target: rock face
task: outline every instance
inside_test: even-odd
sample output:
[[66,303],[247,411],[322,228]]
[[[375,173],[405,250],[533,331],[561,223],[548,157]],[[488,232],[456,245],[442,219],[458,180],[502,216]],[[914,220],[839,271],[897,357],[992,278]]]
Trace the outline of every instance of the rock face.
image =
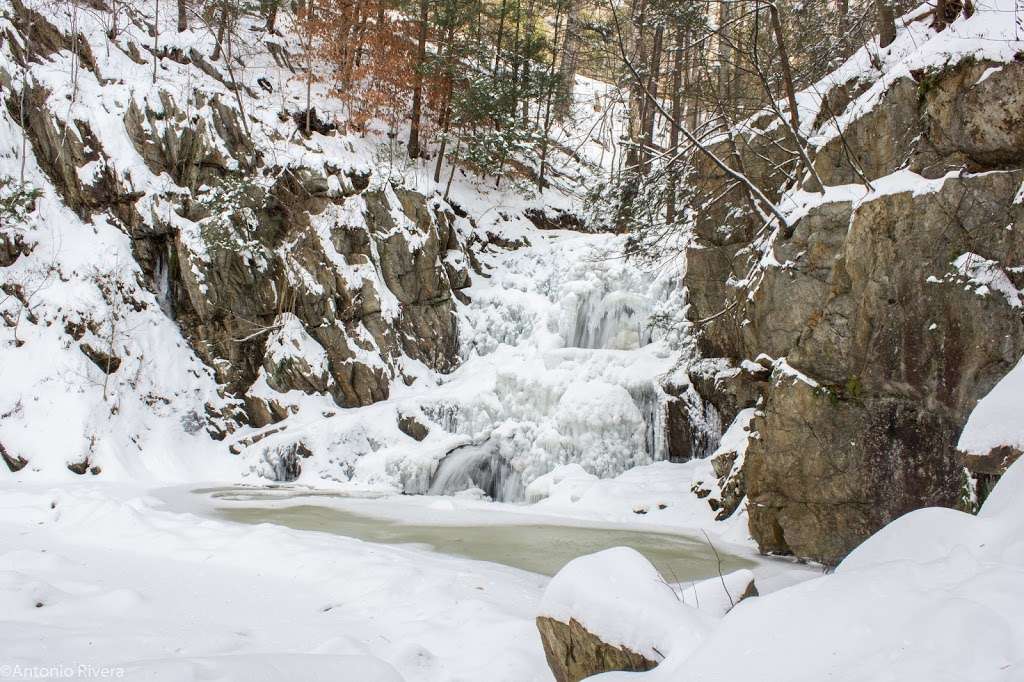
[[548,664],[558,682],[576,682],[601,672],[616,671],[627,671],[642,672],[654,668],[658,663],[624,647],[609,645],[590,632],[574,619],[566,623],[547,617],[540,616],[535,620],[541,636]]
[[[133,254],[165,312],[177,322],[198,357],[212,369],[228,400],[245,408],[233,417],[258,427],[284,419],[294,406],[284,395],[293,392],[329,394],[340,407],[362,406],[387,398],[393,381],[411,381],[402,370],[407,359],[443,373],[458,363],[454,293],[470,285],[469,224],[442,201],[374,180],[354,157],[274,165],[265,158],[228,94],[199,87],[179,97],[159,88],[150,99],[128,98],[120,113],[129,154],[168,189],[158,195],[133,190],[130,174],[117,171],[120,158],[106,150],[86,121],[75,119],[62,126],[47,102],[55,95],[33,79],[22,98],[7,73],[0,72],[5,104],[15,117],[25,114],[27,138],[40,165],[66,205],[85,220],[100,215],[131,235]],[[31,29],[33,40],[15,56],[26,64],[62,50],[78,49],[82,67],[103,82],[86,41],[73,39],[15,0],[15,27],[23,33]],[[8,265],[32,249],[17,234],[0,234],[0,265]],[[220,71],[194,51],[167,55],[221,81]],[[120,359],[83,342],[81,350],[106,373],[117,372]]]
[[[1024,353],[1024,330],[1020,294],[1024,281],[1024,209],[1016,199],[1024,174],[1020,169],[1023,65],[1009,63],[974,85],[991,64],[968,63],[894,83],[871,111],[848,126],[842,143],[837,137],[818,148],[815,165],[826,185],[859,181],[847,158],[852,151],[863,174],[878,185],[874,192],[854,202],[841,197],[815,205],[793,225],[791,235],[780,230],[765,247],[772,265],[756,264],[762,253],[747,246],[745,218],[720,212],[697,223],[698,241],[687,253],[692,319],[701,324],[701,350],[735,364],[762,356],[772,369],[769,381],[755,386],[762,397],[740,483],[748,496],[751,532],[763,551],[795,554],[833,564],[883,524],[914,508],[931,505],[956,506],[961,500],[966,476],[955,444],[973,407]],[[695,383],[705,400],[723,401],[722,389]]]
[[[388,188],[347,196],[331,195],[324,178],[287,174],[278,180],[248,214],[230,224],[211,226],[198,213],[199,234],[176,235],[170,255],[174,313],[204,359],[222,372],[217,377],[241,395],[263,375],[275,391],[329,392],[340,407],[364,406],[387,397],[391,380],[401,377],[400,358],[409,357],[439,371],[451,370],[457,362],[457,331],[452,292],[470,284],[454,215],[420,195]],[[292,358],[280,363],[268,355],[268,335],[273,340],[281,330],[284,318],[307,338],[293,347]],[[311,348],[317,365],[315,372],[296,351]],[[256,426],[265,421],[252,406],[249,413]]]

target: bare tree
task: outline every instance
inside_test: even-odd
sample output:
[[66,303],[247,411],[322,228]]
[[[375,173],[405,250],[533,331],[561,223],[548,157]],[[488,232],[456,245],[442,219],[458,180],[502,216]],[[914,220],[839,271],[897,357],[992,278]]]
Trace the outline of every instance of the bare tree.
[[416,159],[421,155],[420,136],[424,82],[424,70],[426,66],[426,49],[428,33],[429,7],[429,0],[420,0],[419,7],[420,16],[418,28],[414,83],[408,149],[409,158]]

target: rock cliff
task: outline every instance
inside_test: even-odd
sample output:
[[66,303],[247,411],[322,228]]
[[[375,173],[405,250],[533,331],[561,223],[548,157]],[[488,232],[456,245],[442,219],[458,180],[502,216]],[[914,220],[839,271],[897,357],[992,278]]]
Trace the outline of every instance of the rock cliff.
[[[1020,202],[1024,157],[1024,64],[978,60],[961,55],[947,63],[867,81],[853,79],[822,87],[818,120],[805,131],[816,172],[827,190],[814,193],[810,174],[804,174],[804,189],[786,185],[785,174],[799,171],[781,150],[782,128],[764,117],[734,142],[739,162],[761,186],[778,188],[771,197],[790,212],[789,227],[765,234],[741,193],[709,166],[698,170],[698,188],[710,206],[695,222],[696,240],[686,253],[690,319],[699,327],[701,351],[738,368],[763,367],[768,381],[749,375],[743,407],[758,406],[742,470],[722,466],[722,487],[741,485],[746,492],[751,532],[763,551],[793,554],[833,564],[882,525],[917,507],[971,505],[971,481],[956,443],[975,405],[1024,354],[1024,323],[1020,292],[1024,284],[1024,207]],[[720,382],[694,383],[707,402],[729,402]],[[710,205],[723,188],[731,200]],[[723,142],[718,151],[726,154],[734,148]]]

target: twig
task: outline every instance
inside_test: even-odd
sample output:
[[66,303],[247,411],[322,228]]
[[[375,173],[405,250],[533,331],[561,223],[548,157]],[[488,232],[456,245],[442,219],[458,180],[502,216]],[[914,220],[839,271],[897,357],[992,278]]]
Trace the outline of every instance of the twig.
[[721,583],[730,603],[730,609],[735,607],[735,603],[726,585],[722,571],[722,565],[721,558],[715,547],[711,541],[705,529],[702,532],[708,543],[715,555],[717,562],[718,573]]

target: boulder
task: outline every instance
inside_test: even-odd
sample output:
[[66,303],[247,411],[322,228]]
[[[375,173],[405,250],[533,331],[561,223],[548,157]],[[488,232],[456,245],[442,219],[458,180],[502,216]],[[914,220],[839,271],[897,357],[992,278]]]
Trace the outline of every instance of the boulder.
[[541,602],[537,623],[549,666],[558,682],[576,682],[592,675],[610,671],[647,671],[670,653],[686,654],[699,644],[710,630],[716,616],[694,608],[672,589],[648,560],[631,548],[616,547],[572,560],[549,583]]
[[409,414],[400,414],[398,418],[398,428],[403,433],[417,441],[423,441],[429,434],[429,428],[418,419],[417,416]]
[[541,616],[536,621],[544,646],[547,662],[558,682],[575,682],[602,672],[615,671],[629,671],[640,672],[653,669],[658,663],[625,647],[607,644],[573,618],[567,623]]

